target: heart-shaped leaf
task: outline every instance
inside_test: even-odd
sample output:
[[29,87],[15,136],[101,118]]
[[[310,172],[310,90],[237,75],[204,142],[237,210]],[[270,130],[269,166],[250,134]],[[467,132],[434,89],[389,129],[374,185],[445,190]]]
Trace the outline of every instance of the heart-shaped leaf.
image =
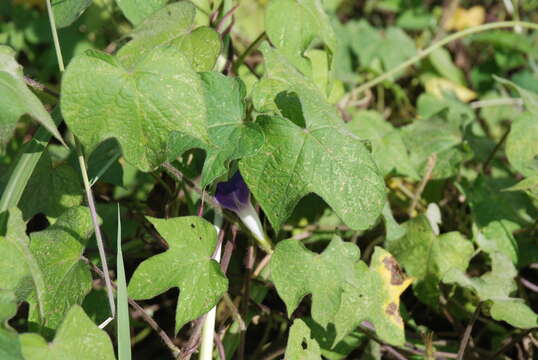
[[101,52],[91,50],[75,58],[68,67],[63,79],[62,104],[62,113],[66,122],[90,153],[101,141],[114,136],[121,145],[126,160],[143,171],[152,171],[166,160],[166,147],[170,131],[179,131],[194,138],[207,139],[205,124],[205,109],[202,84],[199,77],[183,54],[173,47],[158,47],[151,51],[130,70],[126,69],[119,60],[112,56]]
[[205,313],[215,306],[222,295],[227,289],[228,281],[221,271],[220,266],[212,257],[217,241],[216,232],[213,226],[202,218],[193,216],[167,219],[148,218],[160,234],[169,243],[169,249],[165,252],[154,256],[144,261],[138,266],[129,282],[128,293],[132,298],[139,300],[152,298],[174,287],[180,287],[180,293],[177,305],[175,329],[177,333],[183,325]]

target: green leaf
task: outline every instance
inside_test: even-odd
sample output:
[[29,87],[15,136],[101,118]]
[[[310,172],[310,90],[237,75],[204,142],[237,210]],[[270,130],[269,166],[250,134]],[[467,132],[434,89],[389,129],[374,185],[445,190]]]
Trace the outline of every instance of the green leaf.
[[525,176],[529,176],[538,175],[538,122],[536,117],[538,113],[524,112],[512,121],[510,132],[506,141],[506,154],[511,165],[519,172]]
[[383,209],[382,215],[384,220],[385,225],[386,239],[388,243],[393,240],[397,240],[406,234],[406,228],[397,223],[392,213],[391,207],[389,202],[387,201]]
[[198,138],[192,138],[176,131],[170,136],[168,155],[170,159],[174,159],[190,148],[196,147],[206,150],[206,157],[202,174],[201,186],[205,187],[218,177],[225,175],[230,161],[252,155],[259,149],[264,142],[264,135],[258,125],[254,123],[243,122],[245,115],[245,106],[244,102],[245,88],[241,80],[224,76],[217,73],[210,72],[200,74],[203,84],[205,103],[207,110],[207,130],[210,141],[202,141]]
[[28,360],[23,357],[21,350],[21,345],[20,340],[16,333],[0,328],[0,358],[3,360]]
[[342,340],[335,344],[332,343],[333,339],[327,338],[325,330],[311,318],[307,317],[302,319],[309,327],[312,338],[320,345],[322,357],[331,360],[339,360],[348,359],[351,352],[358,348],[368,337],[360,330],[355,330],[346,335]]
[[311,337],[311,333],[309,328],[304,321],[300,319],[296,319],[291,327],[285,354],[285,358],[291,360],[321,360],[321,350],[319,344]]
[[177,305],[175,331],[178,332],[184,324],[202,315],[215,306],[222,295],[227,290],[228,281],[221,271],[218,263],[211,258],[216,246],[217,239],[214,227],[202,218],[193,216],[168,219],[168,220],[147,217],[170,246],[166,252],[154,256],[141,263],[135,271],[129,283],[128,292],[133,299],[140,300],[152,298],[174,287],[180,287],[180,293]]
[[43,274],[45,289],[43,296],[44,319],[41,319],[40,324],[49,329],[56,329],[60,324],[66,312],[75,304],[81,304],[86,294],[91,290],[92,278],[87,264],[80,259],[86,244],[93,230],[89,209],[85,207],[72,207],[62,214],[53,225],[42,231],[31,234],[30,250],[36,259]]
[[361,139],[370,141],[372,149],[372,154],[378,166],[383,174],[386,175],[395,170],[400,174],[409,176],[414,179],[419,179],[420,177],[413,166],[409,157],[409,152],[404,143],[400,132],[394,128],[391,124],[383,119],[382,115],[374,111],[360,111],[353,115],[353,119],[347,124],[349,130]]
[[[8,211],[7,210],[17,206],[25,188],[41,156],[51,137],[50,133],[44,127],[40,127],[30,141],[23,145],[15,162],[9,172],[9,180],[5,186],[0,201],[0,212]],[[62,120],[60,115],[58,106],[52,114],[53,120],[58,126]]]
[[432,154],[436,153],[436,160],[432,175],[432,179],[441,179],[453,176],[457,173],[462,162],[468,159],[470,154],[466,148],[462,146],[463,138],[459,124],[447,121],[439,117],[435,117],[431,119],[421,119],[413,123],[402,128],[402,134],[405,145],[410,152],[410,158],[414,167],[419,173],[424,174],[429,158]]
[[22,210],[24,219],[29,219],[38,213],[42,213],[49,217],[56,218],[69,208],[80,204],[82,200],[82,191],[78,173],[68,164],[64,164],[54,167],[52,161],[48,152],[45,152],[39,161],[22,195],[19,207]]
[[51,133],[63,144],[63,140],[54,123],[50,115],[45,109],[41,102],[26,85],[23,76],[22,67],[15,61],[15,51],[6,46],[0,45],[0,92],[3,96],[0,96],[0,152],[2,151],[5,144],[12,136],[17,122],[21,116],[28,115],[42,125]]
[[360,251],[357,246],[351,243],[346,243],[335,237],[321,255],[309,251],[301,242],[289,239],[279,242],[271,259],[271,275],[278,293],[286,305],[289,317],[307,294],[312,294],[312,306],[311,313],[314,320],[324,327],[334,318],[340,307],[342,295],[347,285],[347,279],[353,278]]
[[439,282],[449,270],[454,269],[465,271],[474,252],[474,248],[471,242],[463,237],[459,232],[450,232],[436,237],[427,218],[421,215],[404,224],[407,232],[405,236],[399,239],[387,242],[387,248],[397,259],[405,269],[407,273],[417,279],[413,286],[417,297],[426,303],[435,307],[437,306],[440,293]]
[[0,236],[0,252],[2,255],[0,259],[0,289],[13,290],[17,301],[26,300],[31,293],[35,291],[40,314],[42,313],[44,290],[43,276],[36,260],[31,253],[29,247],[29,240],[26,234],[26,225],[22,219],[22,215],[18,209],[14,208],[7,213],[8,218],[7,223],[7,231],[4,237]]
[[405,279],[393,257],[387,252],[378,247],[374,253],[370,269],[363,262],[359,261],[359,250],[356,245],[344,242],[335,236],[321,255],[307,250],[301,242],[291,239],[278,242],[270,263],[272,278],[278,293],[285,303],[290,316],[304,297],[308,294],[312,294],[312,319],[326,329],[329,344],[336,343],[365,320],[372,322],[381,338],[393,344],[404,343],[403,322],[399,314],[399,296],[410,283],[411,279]]
[[500,83],[513,88],[517,91],[523,100],[524,104],[528,111],[535,115],[538,115],[538,94],[523,88],[508,80],[497,76],[493,75],[496,81],[500,82]]
[[217,59],[221,51],[222,46],[219,34],[211,28],[203,26],[196,29],[187,35],[178,37],[171,41],[170,45],[178,48],[191,62],[194,69],[199,72],[207,72],[213,70]]
[[79,18],[82,13],[91,5],[92,0],[51,0],[52,9],[54,14],[55,24],[57,28],[61,28],[66,27],[72,24],[75,20]]
[[336,47],[336,37],[328,17],[323,10],[322,2],[319,0],[273,0],[268,3],[265,15],[265,22],[266,32],[273,45],[281,50],[288,60],[306,75],[310,75],[312,71],[309,65],[308,60],[304,57],[304,53],[309,47],[315,39],[321,39],[328,49],[331,55],[335,53]]
[[17,299],[14,292],[10,290],[7,290],[1,287],[0,292],[0,330],[8,327],[7,321],[15,315],[17,311]]
[[524,179],[517,183],[517,184],[503,190],[506,191],[523,191],[533,198],[538,200],[538,174],[537,174]]
[[[364,21],[351,21],[346,24],[348,31],[352,37],[351,46],[352,50],[359,58],[362,67],[375,69],[376,72],[381,72],[391,70],[416,54],[416,47],[413,40],[401,29],[394,27],[390,27],[384,30],[379,31],[375,29]],[[382,64],[380,67],[376,62]]]
[[443,48],[438,48],[429,55],[429,59],[432,64],[437,71],[441,76],[458,84],[464,86],[466,85],[465,76],[462,70],[457,66],[453,62],[450,55],[449,51]]
[[91,50],[75,58],[69,65],[64,75],[62,86],[62,113],[69,127],[90,153],[101,141],[115,136],[121,146],[126,160],[144,172],[153,170],[166,160],[166,146],[170,132],[175,130],[197,138],[202,138],[206,135],[201,81],[186,59],[177,49],[170,47],[159,47],[150,52],[132,69],[128,70],[115,58],[107,54]]
[[476,226],[476,240],[481,249],[489,253],[497,251],[501,252],[510,258],[515,265],[519,260],[519,250],[518,243],[512,233],[521,228],[532,224],[537,215],[536,210],[525,195],[513,192],[507,192],[501,191],[514,183],[514,179],[507,177],[494,178],[480,175],[473,183],[463,187],[470,206],[472,218]]
[[518,272],[507,256],[499,252],[490,253],[491,263],[491,271],[479,277],[468,277],[463,270],[454,268],[449,270],[443,277],[443,282],[450,283],[455,283],[475,291],[481,300],[498,299],[508,299],[510,294],[517,289],[514,279]]
[[125,16],[129,21],[135,25],[137,25],[145,19],[164,6],[169,0],[116,0],[116,2],[122,11]]
[[450,283],[456,283],[475,292],[481,301],[488,301],[491,305],[490,313],[495,320],[503,320],[516,327],[527,328],[536,327],[538,324],[538,316],[520,299],[509,297],[518,288],[514,279],[517,275],[517,271],[509,258],[505,255],[499,252],[490,253],[491,263],[491,271],[479,277],[468,277],[463,271],[456,269],[452,269],[444,275],[443,282]]
[[531,310],[524,302],[522,299],[509,299],[507,300],[495,300],[492,305],[490,310],[492,318],[496,320],[503,320],[516,327],[521,328],[534,328],[538,326],[538,315]]
[[182,51],[191,62],[197,71],[209,71],[213,69],[221,48],[221,39],[214,29],[206,27],[201,27],[193,31],[196,9],[193,4],[187,1],[182,1],[169,4],[154,13],[134,29],[130,36],[132,40],[119,50],[117,56],[121,63],[127,68],[133,67],[150,52],[157,47],[167,44]]
[[274,228],[279,229],[282,224],[291,214],[294,208],[301,198],[313,192],[321,196],[347,225],[355,229],[365,229],[370,227],[379,217],[385,201],[385,193],[384,182],[369,152],[359,139],[347,130],[333,107],[326,102],[316,86],[291,66],[281,54],[266,45],[262,47],[266,64],[266,78],[260,82],[253,96],[253,100],[259,111],[280,112],[290,120],[277,116],[259,116],[256,122],[262,128],[266,139],[265,143],[254,156],[244,158],[240,162],[240,170],[247,184],[267,215]]
[[20,336],[24,358],[27,360],[69,360],[73,359],[88,360],[93,360],[97,359],[106,360],[114,360],[115,358],[112,343],[108,335],[91,321],[80,306],[74,305],[67,313],[65,318],[57,332],[52,343],[47,343],[46,340],[37,334],[24,334]]
[[7,321],[17,313],[17,299],[14,292],[9,290],[1,289],[0,285],[0,359],[5,360],[23,360],[22,354],[21,352],[19,339],[15,331],[8,325]]

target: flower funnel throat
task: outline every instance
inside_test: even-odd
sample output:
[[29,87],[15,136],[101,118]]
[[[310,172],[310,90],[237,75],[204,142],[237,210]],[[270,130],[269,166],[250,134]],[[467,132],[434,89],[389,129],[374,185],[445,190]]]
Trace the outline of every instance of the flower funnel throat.
[[217,184],[215,197],[218,203],[224,208],[235,212],[242,222],[251,232],[260,247],[268,253],[272,253],[272,243],[264,231],[259,217],[250,200],[250,193],[247,186],[239,172],[236,172],[232,178],[226,182],[222,182]]

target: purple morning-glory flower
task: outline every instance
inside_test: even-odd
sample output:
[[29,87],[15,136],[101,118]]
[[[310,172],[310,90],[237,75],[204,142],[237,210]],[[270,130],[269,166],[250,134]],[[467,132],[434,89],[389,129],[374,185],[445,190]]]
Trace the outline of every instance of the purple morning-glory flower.
[[237,172],[226,182],[221,182],[217,184],[215,197],[218,203],[224,208],[237,212],[250,203],[250,193],[247,186],[239,172]]
[[215,198],[218,203],[224,208],[235,212],[242,222],[250,231],[262,249],[268,253],[272,253],[272,245],[271,241],[265,233],[258,215],[250,200],[250,192],[240,173],[236,172],[230,180],[223,182],[217,184]]

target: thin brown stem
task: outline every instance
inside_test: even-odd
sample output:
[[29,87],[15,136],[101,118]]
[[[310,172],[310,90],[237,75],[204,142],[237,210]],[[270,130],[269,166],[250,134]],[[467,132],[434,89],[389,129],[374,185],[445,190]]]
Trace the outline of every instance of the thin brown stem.
[[488,157],[484,164],[482,169],[482,173],[486,174],[489,172],[489,168],[493,159],[495,155],[504,143],[506,140],[510,132],[510,126],[505,132]]
[[465,330],[461,339],[459,348],[457,356],[457,359],[459,360],[463,359],[467,346],[471,337],[471,333],[474,325],[480,313],[480,308],[481,310],[482,303],[480,302],[477,306],[474,313]]
[[[255,246],[250,245],[247,250],[245,262],[246,273],[244,278],[243,293],[243,300],[241,304],[241,313],[243,318],[246,318],[248,311],[248,306],[250,295],[250,284],[252,273],[255,257]],[[238,355],[239,360],[244,360],[245,358],[246,335],[246,331],[242,331],[240,335],[239,356]]]
[[226,355],[225,350],[221,337],[217,334],[214,338],[214,342],[218,352],[220,360],[226,360]]
[[273,254],[266,254],[264,258],[260,261],[253,273],[253,278],[254,278],[258,277],[263,270],[269,263],[271,259],[272,255]]
[[33,88],[46,93],[59,99],[60,95],[60,94],[54,90],[48,87],[47,86],[36,81],[27,76],[24,76],[24,80],[26,84]]
[[420,198],[429,180],[430,180],[436,163],[437,157],[436,153],[433,153],[428,159],[425,172],[423,177],[416,190],[412,199],[412,202],[409,208],[408,213],[411,217],[414,212]]
[[511,340],[501,347],[496,353],[492,355],[489,359],[495,359],[500,355],[511,349],[514,346],[520,341],[528,335],[533,329],[528,329],[521,333],[517,336],[511,338]]

